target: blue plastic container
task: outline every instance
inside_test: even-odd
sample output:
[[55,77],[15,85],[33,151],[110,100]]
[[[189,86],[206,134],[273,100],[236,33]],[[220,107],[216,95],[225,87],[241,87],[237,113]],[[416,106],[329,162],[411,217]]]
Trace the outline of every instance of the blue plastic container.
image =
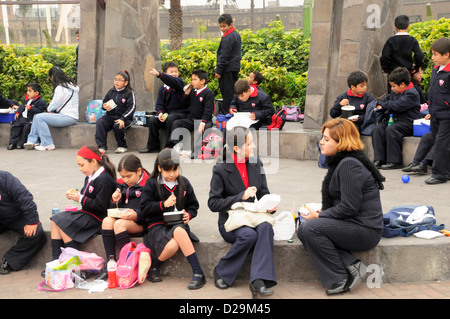
[[414,120],[413,131],[413,136],[420,137],[430,132],[430,120],[418,119],[420,120]]
[[9,123],[14,120],[15,113],[2,113],[4,114],[0,114],[0,123]]

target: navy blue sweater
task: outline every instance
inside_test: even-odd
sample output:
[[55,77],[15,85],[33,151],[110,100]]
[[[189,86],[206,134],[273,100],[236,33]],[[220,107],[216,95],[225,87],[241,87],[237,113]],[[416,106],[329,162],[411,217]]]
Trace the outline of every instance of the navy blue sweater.
[[[31,103],[31,108],[28,110],[27,115],[27,120],[31,122],[35,114],[41,113],[45,111],[47,107],[47,103],[41,98],[43,97],[38,96],[38,97],[34,99]],[[16,113],[18,113],[20,117],[24,116],[22,114],[25,110],[25,108],[29,100],[29,99],[25,98],[22,105],[17,109]]]
[[190,117],[197,120],[201,119],[203,123],[207,123],[212,120],[212,116],[214,109],[214,93],[210,89],[206,87],[199,94],[197,91],[192,89],[189,95],[185,97],[185,102],[187,106],[189,106]]
[[269,96],[263,92],[255,88],[253,92],[249,98],[246,102],[241,101],[235,94],[230,106],[230,109],[235,109],[239,112],[250,112],[255,114],[255,119],[258,120],[264,119],[273,115],[274,111],[273,105]]
[[358,121],[355,122],[358,124],[362,124],[364,121],[364,117],[367,105],[374,100],[375,100],[370,94],[366,93],[362,96],[354,96],[350,89],[348,91],[338,96],[333,106],[330,111],[330,116],[333,118],[340,117],[342,112],[341,109],[342,106],[338,103],[344,99],[348,99],[350,105],[355,107],[354,115],[359,115]]
[[134,113],[136,109],[136,101],[135,94],[130,90],[125,88],[124,90],[118,91],[113,87],[105,96],[103,103],[105,103],[112,99],[118,105],[113,109],[107,112],[106,114],[115,118],[116,119],[120,119],[127,123],[133,122]]
[[81,211],[87,213],[101,222],[107,215],[107,210],[110,206],[111,201],[111,197],[113,193],[116,189],[116,182],[112,176],[104,170],[100,175],[90,182],[89,181],[89,177],[86,177],[83,188],[81,189],[81,193],[83,196],[80,203],[82,206]]
[[[143,171],[141,179],[138,184],[130,186],[125,183],[122,178],[117,180],[117,186],[121,191],[121,198],[118,204],[119,208],[129,208],[134,210],[137,214],[137,219],[135,220],[138,224],[142,225],[144,221],[144,217],[140,210],[140,198],[142,193],[142,189],[145,185],[149,177],[148,173],[145,171]],[[113,203],[110,208],[114,208],[117,206]]]
[[[179,185],[175,185],[171,190],[166,184],[158,184],[157,178],[149,178],[142,190],[140,205],[141,210],[144,216],[146,224],[148,228],[156,224],[164,224],[164,212],[173,212],[175,207],[174,206],[168,207],[164,207],[164,202],[173,192],[178,199],[179,193]],[[180,211],[185,210],[190,215],[190,219],[196,218],[199,207],[199,204],[192,186],[188,179],[181,175],[184,185],[184,192],[183,190],[184,197],[181,205],[176,205],[177,210]],[[158,190],[159,187],[161,191],[161,196]]]
[[14,105],[14,102],[13,101],[6,98],[0,93],[0,108],[8,108]]
[[184,104],[184,89],[185,83],[183,79],[178,77],[174,77],[170,75],[160,72],[159,77],[164,84],[159,88],[157,100],[155,109],[157,114],[162,113],[188,113],[189,109]]
[[238,71],[240,70],[241,56],[241,38],[238,32],[233,27],[230,31],[223,35],[220,42],[217,52],[217,56],[216,73],[221,75],[225,72]]
[[34,225],[39,223],[39,217],[36,204],[35,203],[32,195],[20,181],[9,172],[0,170],[0,223],[7,225],[11,222],[18,220],[16,219],[24,218],[27,225]]
[[428,93],[429,103],[429,110],[432,117],[436,117],[438,119],[450,119],[450,63],[444,68],[438,72],[438,68],[434,68],[431,75],[430,86]]
[[393,114],[394,121],[398,121],[411,122],[411,126],[414,120],[421,118],[420,113],[420,99],[419,95],[417,91],[412,83],[410,83],[407,89],[402,92],[397,94],[392,91],[386,98],[379,103],[382,107],[381,111],[385,111],[388,114]]
[[421,67],[423,62],[424,54],[421,49],[417,40],[408,34],[399,34],[389,38],[386,42],[382,50],[382,54],[380,58],[381,67],[385,72],[390,73],[397,67],[405,67],[411,71],[414,63],[416,67]]

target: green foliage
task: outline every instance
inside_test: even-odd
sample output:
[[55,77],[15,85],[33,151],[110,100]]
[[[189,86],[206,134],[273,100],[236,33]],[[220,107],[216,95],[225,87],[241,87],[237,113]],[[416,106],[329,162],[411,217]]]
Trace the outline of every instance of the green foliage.
[[422,22],[412,24],[410,29],[409,34],[417,39],[422,50],[425,54],[425,62],[427,66],[424,70],[422,84],[426,92],[429,88],[429,84],[432,68],[434,67],[433,63],[431,59],[431,51],[430,47],[436,40],[442,37],[450,37],[450,19],[442,18],[441,19]]
[[41,95],[48,103],[52,97],[52,87],[48,75],[48,71],[53,65],[60,66],[69,76],[74,77],[76,74],[75,58],[76,60],[75,47],[60,47],[52,49],[27,46],[0,46],[0,91],[2,95],[10,99],[21,102],[26,92],[26,85],[33,82],[41,85],[42,89]]
[[[304,39],[302,31],[297,29],[286,32],[281,21],[275,21],[270,24],[268,28],[259,29],[256,33],[248,29],[240,31],[242,43],[242,57],[240,78],[245,78],[253,71],[259,71],[265,76],[261,88],[271,96],[274,106],[290,105],[291,102],[304,108],[305,101],[310,39]],[[182,49],[175,51],[170,51],[162,45],[161,52],[162,63],[174,60],[179,66],[180,75],[186,82],[190,82],[191,72],[196,69],[203,69],[210,74],[208,86],[215,94],[216,98],[221,98],[218,82],[214,77],[216,62],[216,53],[221,38],[208,40],[187,40]]]
[[247,60],[256,60],[261,61],[265,66],[280,67],[285,67],[287,71],[301,74],[307,71],[310,45],[310,39],[304,39],[302,29],[295,29],[285,33],[282,21],[277,20],[269,24],[268,28],[259,29],[256,33],[248,29],[241,32],[242,44],[242,59]]

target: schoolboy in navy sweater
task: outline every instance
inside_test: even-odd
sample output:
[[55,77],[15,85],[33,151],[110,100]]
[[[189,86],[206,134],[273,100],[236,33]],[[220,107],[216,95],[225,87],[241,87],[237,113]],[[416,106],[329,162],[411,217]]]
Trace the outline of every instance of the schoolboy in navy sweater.
[[12,271],[17,271],[21,269],[29,262],[32,257],[38,253],[45,243],[46,239],[42,225],[39,219],[37,208],[32,195],[20,181],[10,173],[5,171],[0,171],[0,234],[8,230],[12,230],[18,233],[20,237],[15,246],[12,247],[6,252],[0,265],[0,274],[4,275],[8,274]]
[[428,184],[433,184],[446,183],[450,175],[449,165],[450,161],[450,38],[446,38],[442,37],[434,42],[431,46],[432,55],[432,59],[435,65],[431,75],[430,86],[428,93],[429,101],[429,111],[431,115],[431,132],[434,138],[434,152],[432,170],[432,176],[425,181]]
[[237,112],[248,112],[252,113],[250,117],[253,120],[257,120],[258,122],[251,125],[251,128],[258,129],[265,125],[270,124],[272,115],[274,114],[274,110],[273,105],[269,96],[263,92],[255,88],[250,86],[248,80],[244,79],[239,79],[235,85],[235,95],[230,105],[229,113],[233,114]]
[[[196,156],[200,152],[202,140],[202,135],[206,129],[212,127],[212,116],[214,109],[214,93],[207,87],[208,75],[206,71],[202,70],[194,70],[191,77],[192,81],[189,85],[185,92],[185,103],[189,108],[189,115],[187,118],[176,120],[173,125],[174,130],[178,128],[185,128],[190,131],[194,130],[197,134],[194,134],[194,150],[193,155]],[[179,136],[172,136],[172,143],[176,144],[179,140]]]
[[355,107],[353,114],[359,117],[351,120],[359,130],[361,125],[364,121],[364,117],[367,105],[376,99],[366,92],[368,79],[366,74],[361,71],[355,71],[350,73],[347,79],[349,90],[346,92],[338,96],[333,106],[330,111],[330,116],[333,118],[340,117],[342,113],[341,109],[343,106],[350,105]]
[[383,47],[380,59],[381,66],[384,71],[389,74],[397,67],[406,67],[411,73],[414,64],[418,68],[422,67],[424,55],[419,45],[418,41],[407,33],[410,24],[408,16],[402,15],[395,18],[394,25],[397,33],[388,39]]
[[186,118],[189,112],[189,108],[184,105],[184,90],[185,82],[179,75],[179,71],[178,66],[174,61],[164,62],[161,73],[153,68],[150,69],[150,74],[159,78],[163,83],[159,89],[155,108],[156,116],[147,119],[147,123],[149,130],[149,134],[146,148],[139,150],[140,153],[148,153],[159,152],[161,147],[160,144],[159,132],[160,128],[165,128],[166,137],[165,140],[165,147],[171,147],[172,145],[170,138],[173,128],[173,124],[175,120]]
[[217,63],[215,72],[215,76],[219,81],[219,86],[223,99],[222,108],[221,112],[225,114],[229,107],[234,95],[234,85],[237,80],[238,81],[241,61],[241,38],[239,34],[235,29],[233,25],[233,20],[231,14],[223,14],[218,18],[219,27],[223,34],[217,52]]
[[375,164],[378,168],[385,169],[395,169],[402,168],[402,141],[404,136],[409,136],[413,135],[413,121],[420,118],[420,98],[418,93],[411,81],[409,71],[405,68],[397,68],[388,76],[388,80],[391,86],[392,91],[384,100],[380,101],[375,109],[378,112],[383,112],[388,116],[392,114],[395,122],[389,126],[386,119],[377,125],[372,133],[372,142],[374,150],[374,156]]
[[8,150],[12,150],[16,148],[20,149],[24,149],[24,143],[26,143],[28,135],[30,132],[32,121],[35,114],[41,113],[45,111],[47,107],[47,103],[44,101],[40,95],[41,90],[41,86],[35,83],[31,83],[27,85],[27,95],[26,95],[22,105],[17,109],[15,116],[15,120],[10,130],[10,137],[9,144],[7,148]]

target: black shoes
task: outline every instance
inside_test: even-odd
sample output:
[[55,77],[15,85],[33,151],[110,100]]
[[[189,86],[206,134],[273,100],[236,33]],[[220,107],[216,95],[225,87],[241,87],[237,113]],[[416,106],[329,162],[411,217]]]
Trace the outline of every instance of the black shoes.
[[0,274],[4,275],[9,274],[13,271],[13,270],[4,257],[0,266]]
[[156,282],[162,282],[162,277],[160,276],[160,272],[159,268],[153,267],[151,268],[150,268],[147,279],[151,282],[155,283]]
[[432,185],[436,184],[445,183],[447,182],[447,179],[444,179],[431,177],[426,180],[425,181],[426,184]]
[[347,280],[342,280],[342,281],[335,283],[327,290],[326,289],[326,294],[329,295],[334,295],[342,293],[349,291],[347,287]]
[[418,164],[418,165],[412,168],[412,172],[416,173],[420,175],[426,175],[427,173],[427,165],[425,165],[421,163]]
[[386,164],[381,166],[381,169],[386,170],[394,169],[398,169],[402,168],[403,165],[400,163],[386,163]]
[[214,269],[214,278],[215,286],[218,288],[223,290],[228,288],[229,286],[224,280],[220,278],[218,274],[217,275],[216,266]]
[[274,291],[268,288],[266,288],[263,284],[261,287],[257,288],[252,284],[254,283],[250,283],[249,287],[252,294],[252,298],[254,299],[258,299],[259,297],[263,297],[273,295],[274,293]]
[[416,173],[420,175],[426,175],[427,173],[427,165],[425,165],[422,163],[410,163],[410,164],[403,168],[402,170],[403,172],[412,173]]
[[188,284],[187,288],[190,290],[194,290],[202,288],[205,285],[206,281],[204,274],[194,274],[192,279],[190,283]]
[[415,163],[413,162],[411,163],[405,167],[403,168],[402,169],[403,172],[413,172],[413,170],[412,169],[417,166],[419,165],[419,163]]
[[378,170],[379,169],[382,167],[383,164],[384,166],[385,162],[379,160],[375,160],[377,161],[374,161],[374,164]]
[[22,149],[24,149],[24,146],[22,145],[9,144],[7,147],[7,150]]
[[347,288],[350,292],[351,291],[361,283],[367,272],[367,266],[360,261],[358,261],[353,264],[347,267],[347,270],[350,276],[350,278],[347,283]]
[[367,266],[358,260],[358,261],[354,263],[346,268],[349,274],[349,278],[333,284],[326,292],[327,295],[334,295],[351,291],[357,287],[361,282],[365,276],[367,272]]

